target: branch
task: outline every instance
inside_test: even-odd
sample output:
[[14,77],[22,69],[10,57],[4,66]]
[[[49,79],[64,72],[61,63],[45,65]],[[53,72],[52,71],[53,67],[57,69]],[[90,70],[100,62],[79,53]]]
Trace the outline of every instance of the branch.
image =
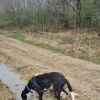
[[66,5],[67,4],[75,11],[76,11],[75,7],[72,6],[71,3],[66,0],[64,1],[66,1]]
[[[71,7],[74,11],[76,11],[75,7],[72,6],[70,2],[70,1],[65,0],[65,3]],[[52,7],[55,3],[55,5],[59,5],[60,4],[56,4],[58,3],[53,0],[53,2],[48,1],[48,3],[52,5]]]

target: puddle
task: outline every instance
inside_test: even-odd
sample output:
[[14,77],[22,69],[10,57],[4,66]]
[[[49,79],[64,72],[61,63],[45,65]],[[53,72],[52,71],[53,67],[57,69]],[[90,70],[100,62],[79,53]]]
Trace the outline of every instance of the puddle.
[[[17,73],[10,70],[9,66],[4,64],[0,64],[0,80],[9,87],[13,94],[14,94],[14,98],[17,100],[21,100],[21,99],[20,95],[25,86],[26,85],[22,83],[24,82],[20,79],[20,75]],[[28,99],[26,100],[33,100],[34,99],[33,95],[29,94]]]

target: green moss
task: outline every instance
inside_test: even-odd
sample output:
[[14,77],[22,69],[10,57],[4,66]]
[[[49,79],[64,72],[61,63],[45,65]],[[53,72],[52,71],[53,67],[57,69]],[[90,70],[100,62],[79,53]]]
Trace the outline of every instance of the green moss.
[[43,43],[35,43],[37,44],[33,44],[36,46],[50,50],[55,51],[53,52],[58,52],[64,54],[65,52],[65,48],[54,47],[50,45]]
[[25,39],[24,35],[21,35],[17,34],[10,37],[16,39],[20,41],[24,41]]

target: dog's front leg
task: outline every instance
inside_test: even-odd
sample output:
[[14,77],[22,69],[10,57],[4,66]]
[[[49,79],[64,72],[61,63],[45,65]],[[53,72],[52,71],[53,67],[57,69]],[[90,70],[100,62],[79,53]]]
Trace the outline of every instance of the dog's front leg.
[[42,92],[37,94],[39,94],[39,100],[42,100],[43,94]]
[[42,91],[39,87],[35,87],[34,90],[38,93],[39,97],[39,100],[42,100],[43,94],[43,89]]

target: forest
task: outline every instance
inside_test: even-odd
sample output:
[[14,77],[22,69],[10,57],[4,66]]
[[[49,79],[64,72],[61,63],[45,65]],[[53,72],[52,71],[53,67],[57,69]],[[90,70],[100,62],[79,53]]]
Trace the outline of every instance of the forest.
[[45,32],[52,31],[59,31],[69,29],[78,29],[76,28],[84,29],[95,30],[99,30],[100,28],[100,0],[0,0],[0,28],[13,27],[21,28],[29,27],[29,30],[33,32],[36,31],[47,31]]

